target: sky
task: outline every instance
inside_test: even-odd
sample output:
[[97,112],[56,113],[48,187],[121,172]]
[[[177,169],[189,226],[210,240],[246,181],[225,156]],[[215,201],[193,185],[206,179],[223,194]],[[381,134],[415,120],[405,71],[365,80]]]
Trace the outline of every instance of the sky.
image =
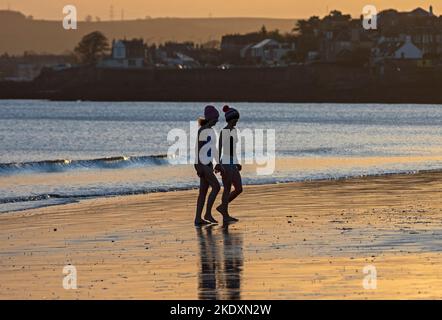
[[313,15],[324,16],[327,10],[337,9],[358,17],[362,11],[362,7],[368,4],[374,5],[380,10],[393,7],[402,10],[410,10],[420,6],[428,10],[429,6],[433,4],[434,12],[438,15],[442,14],[442,4],[438,5],[438,1],[402,0],[0,0],[0,9],[9,9],[20,11],[37,19],[47,19],[56,20],[62,18],[62,8],[66,5],[71,4],[77,7],[79,19],[83,19],[88,15],[106,20],[110,19],[111,5],[113,6],[114,20],[120,20],[124,10],[124,19],[132,19],[149,17],[261,17],[284,18],[305,18]]

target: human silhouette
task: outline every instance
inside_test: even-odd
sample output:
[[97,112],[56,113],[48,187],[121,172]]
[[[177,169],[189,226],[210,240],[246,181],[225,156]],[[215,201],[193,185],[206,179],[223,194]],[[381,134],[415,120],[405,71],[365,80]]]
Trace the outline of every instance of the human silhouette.
[[[221,205],[216,208],[223,216],[223,222],[235,222],[239,219],[232,217],[229,213],[229,203],[238,197],[243,191],[241,173],[242,167],[237,158],[236,153],[236,147],[238,140],[236,129],[236,125],[239,120],[240,116],[239,112],[237,110],[226,105],[223,109],[227,125],[222,131],[219,140],[219,161],[221,164],[221,174],[224,188],[223,192]],[[231,190],[233,184],[234,189],[232,192]]]
[[[197,138],[197,151],[195,168],[200,180],[199,193],[197,203],[195,220],[194,222],[196,226],[200,226],[217,222],[212,215],[211,211],[215,200],[220,190],[220,185],[214,173],[213,160],[215,152],[211,149],[216,149],[216,141],[213,141],[216,137],[213,127],[218,121],[219,113],[214,106],[208,106],[205,107],[204,118],[198,119],[199,127]],[[211,187],[211,191],[207,200],[205,217],[202,220],[202,213],[206,200],[209,187]],[[207,148],[207,144],[215,144],[215,148]]]

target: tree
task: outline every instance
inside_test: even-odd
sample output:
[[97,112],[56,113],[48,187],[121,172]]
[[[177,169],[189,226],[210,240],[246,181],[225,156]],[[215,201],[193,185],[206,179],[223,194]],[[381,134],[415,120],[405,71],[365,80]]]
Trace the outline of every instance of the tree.
[[351,16],[349,15],[343,15],[341,11],[337,10],[334,10],[330,12],[330,14],[324,19],[330,18],[328,19],[332,19],[336,21],[349,21],[351,20]]
[[293,31],[297,32],[298,36],[297,47],[297,60],[301,62],[306,59],[310,51],[317,51],[319,48],[319,43],[320,39],[318,34],[320,27],[321,23],[321,19],[317,16],[313,16],[307,20],[298,20],[295,27]]
[[260,32],[262,35],[266,35],[267,34],[267,30],[265,25],[264,24],[261,28]]
[[106,55],[109,50],[109,44],[107,39],[100,31],[96,31],[89,34],[85,35],[77,46],[74,51],[78,58],[80,63],[88,65],[95,65],[100,59]]
[[314,34],[314,30],[318,28],[319,28],[321,21],[319,17],[317,16],[312,16],[308,20],[300,19],[302,20],[297,20],[296,25],[293,31],[297,32],[301,35],[306,36],[311,36]]

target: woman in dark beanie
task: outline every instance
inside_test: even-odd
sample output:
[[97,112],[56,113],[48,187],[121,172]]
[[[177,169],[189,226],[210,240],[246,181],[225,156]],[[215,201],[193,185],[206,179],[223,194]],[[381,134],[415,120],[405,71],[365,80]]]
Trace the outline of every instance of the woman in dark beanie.
[[[198,121],[200,128],[198,131],[197,142],[197,151],[195,168],[200,180],[199,194],[197,202],[195,221],[195,225],[199,226],[217,222],[212,215],[211,210],[218,194],[220,190],[220,185],[214,173],[213,162],[212,162],[215,155],[216,143],[213,139],[217,138],[212,127],[218,122],[219,113],[214,106],[206,106],[204,114],[204,118],[199,118]],[[207,200],[206,212],[203,220],[202,218],[202,213],[209,187],[212,189]],[[215,146],[211,149],[204,146],[209,143]]]
[[[238,195],[242,193],[242,181],[240,172],[242,168],[236,156],[236,146],[238,139],[235,127],[240,117],[239,113],[237,110],[226,105],[223,109],[227,125],[222,131],[219,140],[219,152],[221,168],[221,172],[224,189],[222,197],[222,204],[216,208],[223,216],[223,222],[235,222],[239,220],[229,215],[228,206]],[[231,191],[232,184],[235,190]]]

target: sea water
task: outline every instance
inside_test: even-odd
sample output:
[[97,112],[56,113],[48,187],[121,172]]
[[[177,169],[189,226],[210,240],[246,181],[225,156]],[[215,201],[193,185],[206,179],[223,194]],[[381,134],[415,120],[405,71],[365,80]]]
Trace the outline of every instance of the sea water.
[[[177,128],[189,131],[189,123],[203,115],[205,103],[149,102],[64,102],[13,100],[0,100],[0,212],[5,212],[65,203],[91,197],[122,195],[184,189],[196,187],[199,182],[191,165],[175,165],[165,156],[171,144],[167,139],[168,131]],[[442,107],[438,105],[350,104],[231,103],[241,114],[238,129],[274,129],[276,133],[276,148],[277,166],[272,175],[260,176],[252,171],[244,171],[243,178],[246,184],[274,183],[320,179],[336,179],[357,176],[442,169]],[[218,131],[225,124],[221,115]],[[221,110],[224,103],[212,103]]]

